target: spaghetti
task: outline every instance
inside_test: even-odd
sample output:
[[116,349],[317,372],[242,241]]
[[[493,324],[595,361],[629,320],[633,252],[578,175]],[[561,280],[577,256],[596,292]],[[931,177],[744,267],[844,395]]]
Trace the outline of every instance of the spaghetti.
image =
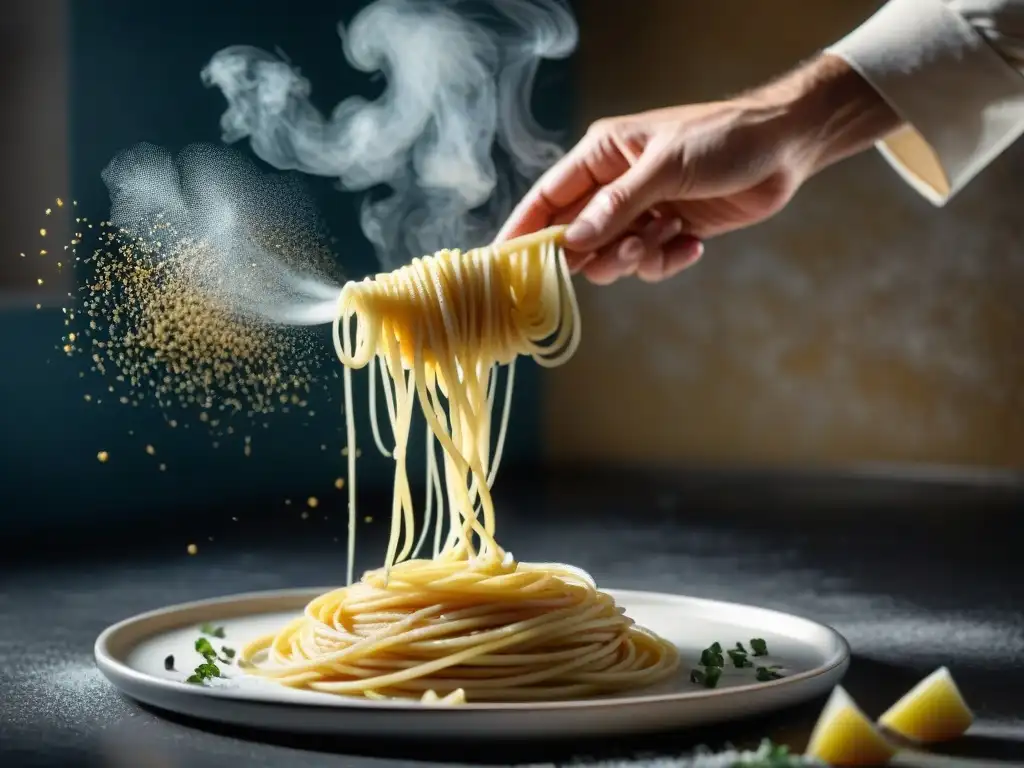
[[[495,512],[490,490],[499,465],[508,422],[516,357],[528,354],[545,367],[559,365],[571,356],[579,343],[579,312],[560,242],[562,228],[553,228],[501,245],[467,251],[442,251],[385,274],[343,287],[334,332],[336,351],[343,364],[349,472],[349,585],[315,598],[300,616],[274,635],[259,638],[241,651],[247,670],[289,686],[370,698],[418,698],[425,702],[522,701],[576,698],[640,687],[660,681],[675,672],[679,662],[676,647],[633,623],[585,572],[567,565],[519,563],[495,541]],[[385,564],[353,583],[355,516],[355,439],[351,370],[368,367],[373,430],[378,449],[396,461],[391,528]],[[418,539],[405,460],[415,400],[427,421],[427,489],[424,527]],[[395,448],[388,451],[377,423],[376,385],[379,371]],[[500,367],[508,369],[502,417],[492,452],[491,417]],[[417,560],[435,512],[433,558]],[[441,447],[442,467],[438,466],[435,442]]]

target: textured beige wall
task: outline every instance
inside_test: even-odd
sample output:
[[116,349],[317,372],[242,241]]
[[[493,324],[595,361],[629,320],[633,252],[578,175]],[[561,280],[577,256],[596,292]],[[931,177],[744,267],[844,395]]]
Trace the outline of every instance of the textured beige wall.
[[[654,287],[631,280],[605,289],[579,283],[584,339],[579,355],[566,368],[546,374],[551,458],[759,463],[803,466],[882,461],[1003,466],[1024,466],[1024,147],[1017,146],[944,210],[937,210],[918,197],[872,152],[837,166],[810,183],[784,213],[765,225],[712,242],[702,263],[679,279]],[[713,3],[676,0],[644,0],[625,15],[621,0],[587,0],[581,4],[580,104],[585,120],[673,103],[720,97],[779,73],[855,26],[879,4],[852,0],[717,0]]]

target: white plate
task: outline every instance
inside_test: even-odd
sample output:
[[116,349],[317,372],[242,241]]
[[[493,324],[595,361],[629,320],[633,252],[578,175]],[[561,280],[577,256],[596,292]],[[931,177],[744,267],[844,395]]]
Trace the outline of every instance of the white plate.
[[[544,703],[468,704],[456,707],[431,707],[414,702],[372,701],[287,688],[220,665],[228,679],[213,687],[181,682],[201,660],[194,649],[200,623],[209,622],[225,627],[226,639],[213,642],[239,649],[246,641],[276,629],[300,612],[306,603],[327,588],[250,593],[168,607],[130,618],[106,629],[95,642],[95,654],[100,671],[125,694],[145,704],[187,716],[229,724],[291,732],[355,736],[424,737],[517,737],[617,735],[705,725],[778,710],[825,694],[841,679],[849,664],[849,645],[835,630],[803,618],[751,606],[666,594],[607,589],[634,620],[676,644],[684,656],[678,676],[657,686],[620,696]],[[785,678],[758,684],[751,669],[726,668],[718,688],[710,690],[689,682],[689,670],[698,663],[700,650],[717,641],[729,646],[738,641],[748,645],[751,637],[765,638],[771,655],[759,661],[784,667]],[[177,671],[165,671],[164,658],[173,654]]]

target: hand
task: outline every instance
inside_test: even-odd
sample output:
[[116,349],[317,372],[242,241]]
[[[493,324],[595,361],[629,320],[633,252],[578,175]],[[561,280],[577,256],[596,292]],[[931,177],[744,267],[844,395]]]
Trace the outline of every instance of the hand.
[[805,180],[826,165],[870,145],[874,139],[895,126],[895,118],[877,95],[840,59],[821,56],[820,63],[757,92],[727,101],[683,106],[598,121],[585,137],[532,188],[498,235],[499,242],[555,224],[570,223],[565,242],[571,269],[602,285],[632,274],[647,282],[663,281],[695,263],[703,253],[703,240],[762,221],[782,209]]
[[651,282],[668,278],[696,262],[703,252],[702,239],[763,220],[784,206],[799,184],[799,175],[770,124],[754,107],[739,103],[725,102],[673,108],[599,121],[592,126],[584,139],[544,176],[516,210],[499,237],[510,238],[554,224],[572,222],[566,240],[572,271],[583,271],[594,283],[605,284],[630,274]]

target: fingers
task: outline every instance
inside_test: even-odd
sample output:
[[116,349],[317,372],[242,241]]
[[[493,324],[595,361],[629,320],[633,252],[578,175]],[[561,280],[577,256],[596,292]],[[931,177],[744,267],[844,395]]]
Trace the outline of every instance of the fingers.
[[[589,265],[597,260],[602,254],[595,252],[583,252],[573,251],[566,248],[565,252],[570,273],[574,275],[581,273]],[[656,238],[655,230],[646,228],[652,227],[658,222],[666,226],[673,226],[669,219],[656,219],[652,213],[645,213],[636,221],[629,234],[634,235],[641,233],[648,232],[648,242],[654,243],[650,238]],[[589,200],[578,206],[576,213],[567,219],[564,223],[571,223]],[[607,246],[604,250],[606,257],[610,258],[611,250],[616,246]]]
[[666,164],[658,152],[627,153],[608,131],[593,131],[538,181],[514,211],[495,239],[499,242],[539,230],[554,224],[569,223],[565,245],[568,264],[573,273],[583,272],[594,283],[608,284],[624,276],[635,275],[647,282],[663,280],[696,263],[703,251],[703,244],[694,235],[682,234],[685,225],[678,217],[666,216],[660,207]]
[[652,242],[650,237],[629,236],[593,257],[583,265],[582,271],[589,280],[599,285],[608,285],[623,277],[635,275],[644,282],[652,283],[664,281],[692,266],[702,257],[704,250],[703,243],[691,235],[678,233],[675,237],[662,235]]
[[[549,225],[566,225],[572,222],[589,201],[591,194],[553,216]],[[587,262],[591,260],[595,254],[591,253],[579,252],[566,249],[567,264],[572,274],[577,274]]]
[[683,223],[679,218],[652,218],[635,233],[630,234],[608,246],[592,256],[583,266],[582,270],[589,280],[598,284],[607,285],[622,277],[637,273],[647,261],[662,259],[663,247],[682,235]]
[[546,172],[516,207],[494,241],[499,242],[536,231],[551,225],[558,218],[567,223],[573,219],[565,217],[565,209],[574,208],[573,214],[578,213],[582,206],[576,207],[581,201],[588,200],[603,185],[619,177],[629,169],[629,162],[612,142],[597,134],[588,134],[566,155]]
[[583,252],[596,252],[622,236],[646,210],[658,203],[664,165],[656,153],[649,152],[644,154],[620,176],[600,189],[576,219],[570,225],[566,233],[566,246],[571,250]]
[[665,244],[660,251],[641,261],[636,273],[638,278],[645,282],[652,283],[664,281],[676,275],[697,263],[702,256],[704,251],[703,242],[690,235],[680,235]]

